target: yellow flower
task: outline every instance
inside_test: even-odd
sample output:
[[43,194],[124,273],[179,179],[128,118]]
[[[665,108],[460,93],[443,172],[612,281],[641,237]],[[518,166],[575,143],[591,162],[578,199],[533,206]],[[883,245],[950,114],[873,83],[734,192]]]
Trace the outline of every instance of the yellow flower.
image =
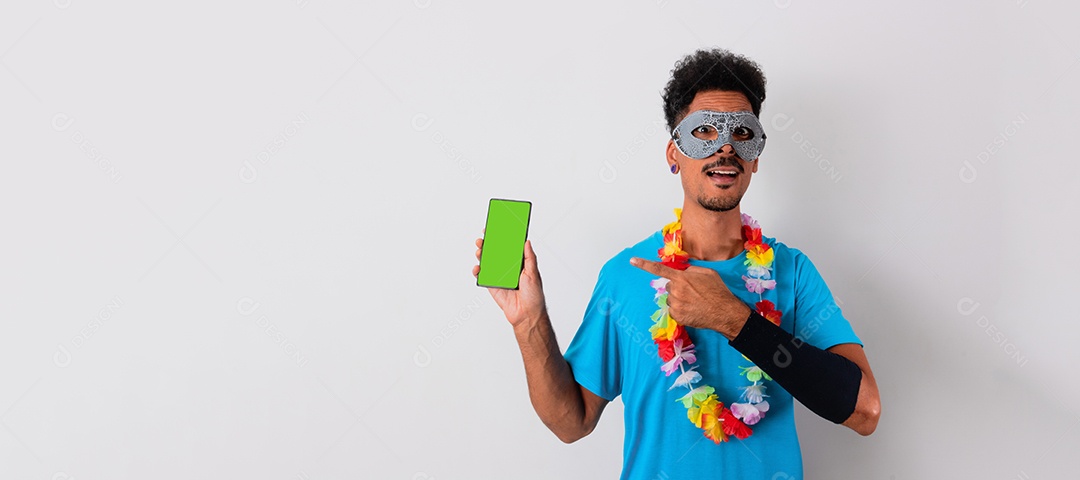
[[715,413],[717,409],[718,402],[716,394],[711,394],[703,400],[699,402],[695,399],[694,406],[688,409],[688,417],[697,427],[702,428],[703,422],[707,417],[711,416],[715,419]]
[[772,248],[766,244],[757,244],[747,250],[747,263],[753,266],[768,267],[771,265],[774,259],[774,253]]
[[650,328],[650,332],[654,340],[671,340],[678,325],[678,324],[669,314],[665,314]]
[[662,232],[666,235],[672,233],[673,231],[681,229],[681,208],[675,208],[674,211],[676,220],[664,226]]

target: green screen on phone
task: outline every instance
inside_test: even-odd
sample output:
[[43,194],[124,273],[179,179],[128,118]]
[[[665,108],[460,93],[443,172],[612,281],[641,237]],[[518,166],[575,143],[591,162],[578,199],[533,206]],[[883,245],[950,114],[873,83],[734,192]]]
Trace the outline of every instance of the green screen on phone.
[[526,239],[531,209],[531,202],[500,199],[490,199],[483,242],[481,250],[480,269],[477,278],[477,286],[517,289],[523,263],[524,243]]

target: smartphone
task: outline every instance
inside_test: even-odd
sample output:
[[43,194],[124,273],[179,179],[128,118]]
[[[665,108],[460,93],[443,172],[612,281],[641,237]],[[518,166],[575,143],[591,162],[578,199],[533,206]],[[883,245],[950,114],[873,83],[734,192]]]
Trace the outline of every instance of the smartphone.
[[524,245],[527,235],[531,211],[531,202],[491,198],[489,203],[480,261],[480,267],[477,279],[477,286],[511,289],[517,290],[523,265]]

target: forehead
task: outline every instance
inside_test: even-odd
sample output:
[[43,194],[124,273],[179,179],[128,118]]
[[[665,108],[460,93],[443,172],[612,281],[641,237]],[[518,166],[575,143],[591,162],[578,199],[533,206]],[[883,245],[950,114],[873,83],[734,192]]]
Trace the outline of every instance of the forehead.
[[744,111],[751,111],[752,107],[746,96],[742,93],[737,91],[718,90],[698,91],[693,100],[688,107],[687,113],[699,110],[710,110],[723,112]]

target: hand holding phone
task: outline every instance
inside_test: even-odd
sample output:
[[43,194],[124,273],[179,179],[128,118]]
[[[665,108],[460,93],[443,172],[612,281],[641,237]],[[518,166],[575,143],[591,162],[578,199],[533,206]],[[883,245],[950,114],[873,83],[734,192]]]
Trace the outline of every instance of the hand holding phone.
[[[499,204],[506,200],[492,199],[489,209],[489,218],[484,231],[484,237],[476,239],[476,258],[482,263],[473,267],[472,272],[479,286],[487,286],[490,293],[513,327],[527,321],[541,319],[546,313],[546,309],[542,285],[537,265],[536,257],[530,241],[518,242],[527,236],[528,215],[518,211],[514,216],[518,218],[524,218],[526,230],[520,230],[520,221],[505,222],[499,219],[499,209],[506,206]],[[496,231],[508,226],[519,235],[511,235],[509,254],[500,260],[495,248],[488,248],[505,241],[505,237]],[[513,278],[514,283],[511,287],[508,282],[502,286],[497,286],[484,275],[484,269],[489,269],[487,274],[498,278],[502,277]],[[509,270],[497,275],[498,267],[492,266],[501,264]],[[492,210],[496,212],[493,219]]]

